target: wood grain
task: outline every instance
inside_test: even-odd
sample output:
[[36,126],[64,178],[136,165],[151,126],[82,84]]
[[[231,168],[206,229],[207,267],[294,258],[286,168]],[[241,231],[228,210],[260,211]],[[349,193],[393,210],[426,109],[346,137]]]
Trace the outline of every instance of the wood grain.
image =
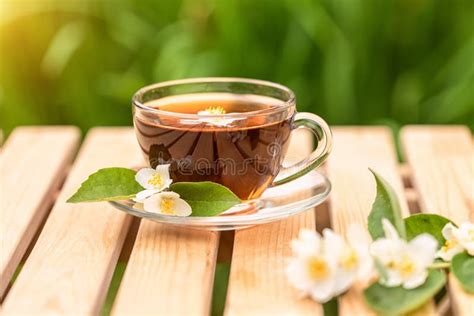
[[[473,203],[474,197],[474,150],[471,133],[467,127],[457,126],[426,126],[420,127],[408,126],[402,129],[401,136],[405,156],[411,168],[412,179],[415,187],[419,194],[419,201],[423,212],[436,213],[448,217],[458,224],[467,221],[474,222],[474,207]],[[474,295],[466,293],[460,286],[454,276],[450,275],[449,280],[449,291],[453,310],[456,315],[471,315],[474,310]]]
[[[301,299],[298,293],[289,284],[284,274],[286,259],[292,254],[289,245],[291,240],[297,236],[301,228],[315,229],[315,219],[314,208],[292,217],[273,223],[259,226],[235,232],[235,236],[225,315],[267,315],[271,314],[278,315],[292,314],[297,315],[322,315],[322,309],[320,305],[307,298]],[[299,131],[294,135],[287,155],[301,159],[310,152],[312,146],[311,137],[303,131]]]
[[0,157],[0,257],[0,297],[2,297],[9,283],[11,278],[33,237],[54,201],[56,193],[65,176],[78,144],[80,133],[78,129],[73,127],[22,127],[14,130],[2,150]]
[[[334,149],[328,161],[328,176],[332,182],[333,188],[330,198],[330,212],[333,229],[338,233],[345,234],[349,225],[355,223],[367,228],[367,219],[376,194],[376,186],[375,181],[368,168],[371,168],[377,172],[393,186],[399,198],[403,216],[409,215],[407,202],[403,194],[404,190],[398,171],[395,148],[390,130],[384,127],[339,127],[333,129],[334,139]],[[363,293],[363,284],[350,290],[339,300],[340,304],[339,309],[340,315],[375,315],[364,302]],[[426,306],[417,314],[430,315],[435,314],[433,305],[431,303]]]
[[142,160],[133,132],[131,128],[98,128],[90,131],[67,180],[36,244],[17,279],[7,296],[3,306],[2,315],[35,314],[35,315],[66,314],[72,315],[97,314],[101,307],[118,257],[131,220],[129,216],[116,210],[107,203],[65,204],[66,199],[76,191],[83,180],[90,174],[103,167],[118,166],[132,167]]
[[156,223],[146,220],[142,220],[134,247],[112,311],[112,315],[209,315],[218,243],[219,233],[181,228]]

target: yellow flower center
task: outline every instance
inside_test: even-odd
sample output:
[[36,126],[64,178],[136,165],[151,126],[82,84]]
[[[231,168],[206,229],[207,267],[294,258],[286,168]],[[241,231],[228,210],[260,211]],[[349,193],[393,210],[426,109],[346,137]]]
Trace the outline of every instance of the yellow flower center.
[[352,248],[347,251],[341,256],[340,261],[342,267],[347,270],[353,269],[358,263],[359,259],[356,252]]
[[219,115],[226,114],[226,112],[224,108],[220,106],[212,106],[205,109],[206,112],[209,112],[210,115]]
[[452,239],[450,240],[446,240],[446,241],[442,248],[442,251],[447,251],[453,248],[458,244],[456,240]]
[[175,203],[174,202],[172,199],[168,199],[164,198],[165,199],[162,199],[160,204],[161,210],[162,213],[168,215],[175,215],[175,212],[173,208]]
[[163,184],[163,180],[160,174],[157,173],[153,175],[151,179],[148,180],[148,184],[153,185],[155,187],[161,187]]
[[329,269],[327,264],[326,261],[320,258],[316,257],[311,257],[313,258],[310,258],[307,264],[308,272],[309,276],[313,279],[317,280],[322,279],[328,275]]
[[403,256],[400,261],[393,261],[389,262],[387,266],[392,269],[397,270],[403,278],[409,277],[415,270],[415,265],[412,260],[408,257],[407,256]]
[[402,261],[399,266],[399,271],[402,277],[407,277],[411,275],[414,271],[415,270],[415,266],[411,260],[402,260]]

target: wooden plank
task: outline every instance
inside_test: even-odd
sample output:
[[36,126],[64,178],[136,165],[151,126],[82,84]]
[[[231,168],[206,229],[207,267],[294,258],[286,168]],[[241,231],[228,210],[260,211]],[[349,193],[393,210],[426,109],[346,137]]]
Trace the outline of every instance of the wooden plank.
[[144,219],[140,225],[136,241],[112,311],[112,315],[133,315],[209,315],[218,243],[219,233],[181,228],[155,223]]
[[[474,208],[473,203],[474,187],[474,150],[471,133],[467,127],[457,126],[427,126],[421,127],[409,126],[402,129],[401,135],[405,156],[411,168],[414,186],[418,193],[422,211],[440,214],[449,218],[458,223],[469,221],[474,221]],[[449,281],[449,290],[453,311],[458,315],[470,315],[474,309],[474,296],[463,291],[455,278],[450,274]]]
[[74,127],[22,127],[14,130],[2,150],[0,157],[0,186],[1,194],[0,205],[0,297],[3,296],[13,274],[41,223],[55,199],[55,195],[65,176],[69,165],[74,155],[80,136],[79,130]]
[[[390,130],[384,127],[340,127],[333,129],[334,139],[334,148],[328,162],[328,174],[333,186],[330,198],[330,210],[332,226],[336,232],[344,234],[351,223],[355,223],[367,228],[367,218],[376,195],[376,187],[375,182],[368,168],[372,168],[384,177],[394,188],[399,198],[403,216],[409,215],[408,206],[403,194],[403,186],[398,171],[395,149]],[[340,315],[376,315],[364,302],[362,291],[366,285],[362,284],[347,292],[339,301],[339,307]],[[418,314],[435,314],[434,305],[430,303]]]
[[471,133],[467,127],[454,126],[440,127],[422,127],[408,126],[403,129],[401,134],[403,143],[404,154],[409,163],[414,185],[420,195],[419,201],[423,211],[436,213],[448,217],[458,223],[466,221],[474,221],[474,209],[473,202],[474,190],[473,186],[474,180],[474,153]]
[[126,214],[116,210],[107,203],[73,204],[65,203],[66,199],[76,191],[83,180],[91,173],[102,167],[119,166],[131,167],[143,161],[132,128],[100,128],[90,131],[67,180],[36,244],[16,281],[5,299],[2,315],[33,314],[37,315],[48,314],[67,314],[72,315],[97,314],[103,302],[111,277],[131,220]]
[[[291,254],[290,241],[297,236],[301,228],[315,229],[315,217],[314,210],[312,209],[298,215],[280,221],[243,230],[236,231],[225,313],[229,315],[265,315],[270,314],[319,315],[323,314],[321,306],[308,298],[301,299],[298,292],[290,286],[284,274],[286,260]],[[288,153],[300,159],[311,151],[312,145],[310,134],[294,135]]]

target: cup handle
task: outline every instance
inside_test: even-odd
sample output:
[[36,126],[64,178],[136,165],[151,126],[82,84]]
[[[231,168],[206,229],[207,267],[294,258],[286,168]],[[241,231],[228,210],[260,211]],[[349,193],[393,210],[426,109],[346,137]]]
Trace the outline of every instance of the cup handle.
[[304,112],[296,114],[294,123],[297,129],[302,128],[309,130],[314,134],[318,141],[316,149],[306,158],[288,167],[282,167],[280,173],[283,177],[273,182],[272,186],[277,186],[289,182],[306,174],[320,165],[325,161],[332,149],[332,134],[330,129],[326,122],[320,117],[311,113]]

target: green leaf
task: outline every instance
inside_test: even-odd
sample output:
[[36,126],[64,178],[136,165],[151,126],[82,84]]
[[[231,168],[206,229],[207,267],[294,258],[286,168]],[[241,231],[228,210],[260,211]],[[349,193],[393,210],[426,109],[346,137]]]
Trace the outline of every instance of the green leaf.
[[104,168],[90,175],[81,185],[77,192],[66,201],[70,203],[89,202],[106,201],[121,200],[131,198],[144,189],[135,180],[136,171],[125,168]]
[[185,200],[192,208],[192,216],[214,216],[219,214],[233,206],[241,202],[237,196],[225,186],[212,182],[179,182],[171,185],[170,190],[179,194],[181,198]]
[[375,178],[377,186],[377,191],[375,200],[368,218],[368,229],[371,235],[374,240],[380,238],[384,237],[384,233],[382,223],[382,219],[385,218],[390,221],[398,232],[401,238],[406,239],[406,234],[404,222],[401,216],[401,210],[398,199],[395,192],[388,182],[387,182],[379,175],[374,171],[370,169]]
[[441,247],[445,243],[445,239],[442,234],[442,230],[446,224],[451,222],[450,220],[442,216],[434,214],[416,214],[404,219],[406,230],[407,236],[407,240],[410,240],[419,235],[423,233],[427,233],[433,236],[438,242],[438,246]]
[[396,287],[386,287],[378,283],[373,284],[364,290],[364,297],[367,304],[374,310],[385,315],[400,315],[414,310],[421,306],[430,299],[443,287],[446,282],[446,276],[444,272],[440,270],[431,270],[425,283],[417,288],[408,290],[400,286]]
[[451,262],[451,270],[454,275],[458,279],[462,286],[467,292],[474,293],[474,257],[464,252],[454,256]]

